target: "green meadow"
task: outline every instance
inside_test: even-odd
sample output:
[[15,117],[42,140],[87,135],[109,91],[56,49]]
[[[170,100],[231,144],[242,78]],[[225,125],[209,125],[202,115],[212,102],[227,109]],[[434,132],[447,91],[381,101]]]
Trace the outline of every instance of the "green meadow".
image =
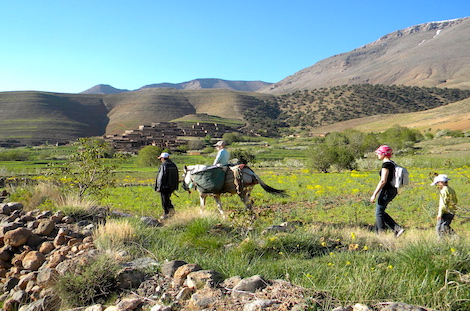
[[[384,301],[399,301],[440,310],[465,310],[470,308],[470,286],[465,277],[470,271],[470,236],[468,231],[470,219],[470,155],[461,146],[469,141],[469,137],[450,139],[440,138],[417,144],[416,154],[393,157],[395,161],[409,169],[411,184],[399,190],[399,194],[386,210],[407,231],[397,240],[391,232],[380,235],[374,233],[375,207],[369,199],[379,179],[380,163],[372,153],[359,160],[356,171],[315,172],[307,166],[309,140],[270,141],[266,144],[233,144],[230,148],[248,148],[257,155],[257,161],[249,166],[270,186],[286,190],[288,195],[283,197],[268,194],[258,185],[251,194],[255,205],[252,211],[246,211],[238,196],[222,196],[225,218],[218,213],[213,199],[208,198],[205,210],[200,210],[198,193],[178,190],[172,198],[177,214],[159,227],[147,227],[140,221],[141,216],[159,217],[162,212],[159,195],[153,189],[157,167],[137,167],[133,158],[127,158],[115,173],[116,185],[106,190],[106,195],[99,197],[88,197],[79,202],[58,203],[52,190],[34,186],[19,185],[8,188],[11,193],[11,200],[25,202],[28,208],[55,209],[73,213],[76,206],[95,204],[109,206],[112,210],[131,215],[125,218],[112,216],[96,242],[98,248],[116,251],[126,249],[135,257],[151,255],[159,260],[182,260],[199,264],[205,269],[217,270],[227,277],[238,275],[245,278],[258,273],[268,279],[282,278],[312,290],[311,310],[328,310],[341,305],[360,303],[372,306]],[[23,150],[35,154],[26,161],[0,161],[0,173],[9,179],[26,175],[40,183],[47,183],[51,163],[66,163],[68,154],[74,151],[64,147],[61,153],[55,146],[36,150],[31,148]],[[461,209],[451,225],[458,235],[438,241],[434,230],[438,201],[438,190],[430,185],[434,173],[445,173],[451,178],[450,185],[457,193]],[[197,164],[211,164],[214,154],[191,156],[175,153],[173,158],[181,171],[184,165]],[[117,239],[115,234],[105,234],[114,226],[118,228],[127,227],[131,232],[125,238]],[[314,293],[322,292],[329,298],[320,302],[313,299]]]

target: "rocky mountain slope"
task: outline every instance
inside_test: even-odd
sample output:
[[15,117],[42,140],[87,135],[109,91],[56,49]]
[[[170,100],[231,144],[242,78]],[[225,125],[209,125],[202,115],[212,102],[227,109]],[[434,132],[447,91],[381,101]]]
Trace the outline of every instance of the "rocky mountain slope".
[[387,34],[375,41],[346,53],[335,55],[325,59],[286,78],[279,82],[259,90],[266,93],[279,94],[306,89],[310,90],[325,87],[349,84],[361,84],[365,83],[374,84],[440,87],[470,89],[470,30],[470,17],[446,21],[426,23],[414,26]]

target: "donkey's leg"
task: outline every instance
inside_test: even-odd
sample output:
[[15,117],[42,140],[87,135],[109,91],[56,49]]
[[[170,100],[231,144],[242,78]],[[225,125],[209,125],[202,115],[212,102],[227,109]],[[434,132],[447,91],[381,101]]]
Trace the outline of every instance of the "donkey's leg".
[[223,208],[222,210],[222,205],[221,201],[220,196],[219,194],[214,194],[214,198],[216,202],[217,206],[218,209],[221,215],[225,216],[224,213]]
[[247,190],[242,192],[238,194],[240,198],[244,204],[247,210],[251,211],[252,209],[252,202],[250,194],[251,194],[251,191],[247,189]]
[[205,208],[205,203],[207,195],[208,194],[203,193],[200,193],[200,213],[202,214]]

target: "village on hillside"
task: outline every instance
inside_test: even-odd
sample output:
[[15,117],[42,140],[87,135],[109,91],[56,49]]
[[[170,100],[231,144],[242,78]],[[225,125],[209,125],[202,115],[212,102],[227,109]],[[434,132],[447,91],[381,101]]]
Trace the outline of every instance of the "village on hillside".
[[137,152],[143,147],[151,145],[159,147],[163,149],[174,149],[180,146],[186,145],[188,141],[180,137],[205,137],[209,135],[213,138],[221,138],[226,133],[238,132],[237,129],[220,124],[214,123],[204,123],[198,122],[193,124],[189,123],[158,122],[147,125],[140,125],[138,129],[127,130],[121,135],[116,134],[104,136],[105,141],[109,142],[117,151],[133,152]]

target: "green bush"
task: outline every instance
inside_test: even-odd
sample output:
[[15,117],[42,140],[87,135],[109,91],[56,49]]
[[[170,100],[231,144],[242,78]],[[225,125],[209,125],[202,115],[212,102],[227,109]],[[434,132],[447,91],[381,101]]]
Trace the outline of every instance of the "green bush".
[[105,256],[100,256],[93,261],[79,266],[73,271],[68,272],[59,278],[58,282],[56,283],[55,288],[64,305],[69,308],[80,307],[97,303],[104,303],[113,294],[117,292],[116,274],[119,268],[115,261]]
[[255,162],[256,157],[255,154],[248,150],[236,149],[235,149],[230,152],[231,156],[232,159],[236,159],[238,160],[237,163],[242,164],[255,163],[256,161]]
[[17,149],[13,149],[15,150],[9,150],[1,151],[0,154],[0,161],[24,161],[29,160],[30,156],[29,152],[28,152],[24,150]]
[[231,132],[233,133],[224,133],[222,137],[222,141],[223,140],[229,145],[235,142],[241,142],[243,141],[243,137],[242,134],[235,132]]
[[161,162],[158,158],[162,151],[162,149],[156,146],[146,146],[139,151],[136,159],[136,163],[138,166],[147,167],[153,167],[157,166]]
[[81,138],[73,145],[77,146],[77,151],[72,154],[68,162],[60,166],[53,167],[57,169],[51,174],[56,183],[62,185],[62,190],[76,195],[80,198],[83,198],[85,194],[103,195],[105,189],[114,186],[115,182],[114,178],[114,171],[120,166],[117,161],[111,162],[108,158],[109,144],[100,140],[88,138]]

